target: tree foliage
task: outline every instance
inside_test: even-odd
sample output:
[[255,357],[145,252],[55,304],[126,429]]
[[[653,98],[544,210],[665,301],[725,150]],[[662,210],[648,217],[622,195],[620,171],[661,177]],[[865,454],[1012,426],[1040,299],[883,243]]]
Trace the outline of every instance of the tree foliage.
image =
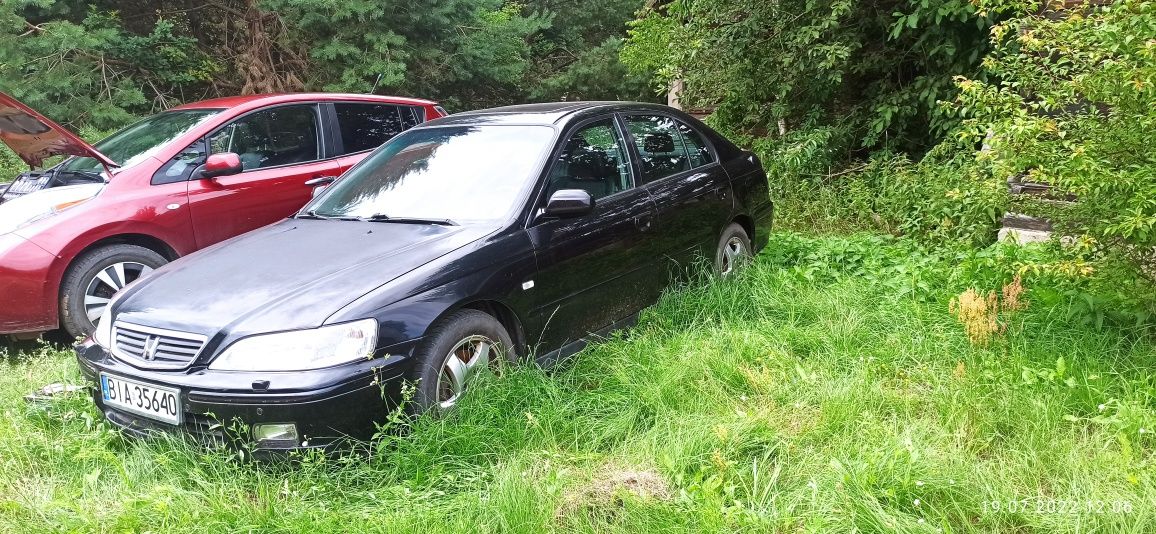
[[10,0],[0,4],[0,88],[70,126],[118,127],[133,118],[183,102],[233,94],[311,90],[392,93],[437,99],[456,110],[542,99],[638,98],[648,96],[645,75],[630,75],[616,58],[628,22],[643,0],[591,0],[580,9],[559,0],[439,0],[418,3],[395,0],[211,0]]
[[145,34],[134,34],[125,30],[119,12],[93,9],[76,16],[60,4],[42,0],[15,0],[0,6],[0,86],[29,104],[70,125],[92,125],[102,128],[123,124],[135,114],[168,107],[182,100],[183,89],[205,83],[220,70],[219,65],[196,48],[195,41],[171,20],[160,19]]
[[1048,212],[1066,233],[1088,236],[1148,260],[1156,243],[1156,157],[1150,148],[1156,126],[1156,3],[1138,0],[1122,0],[1106,7],[1080,9],[1065,17],[1023,16],[994,27],[990,36],[996,48],[984,63],[992,81],[959,78],[962,93],[955,108],[969,117],[959,134],[983,140],[988,148],[978,153],[979,161],[989,163],[992,178],[1015,176],[1049,184],[1061,193],[1074,196],[1075,204]]
[[937,101],[954,97],[953,75],[979,75],[979,62],[988,48],[984,31],[995,19],[965,0],[775,0],[675,0],[650,11],[634,23],[623,59],[631,67],[657,72],[660,88],[680,79],[685,85],[683,99],[690,107],[712,109],[718,126],[759,135],[803,129],[838,129],[823,142],[834,156],[841,159],[883,148],[917,154],[927,149],[953,125],[934,113]]
[[[1156,160],[1148,148],[1156,117],[1156,6],[1150,0],[1089,0],[1085,3],[1026,0],[668,0],[654,2],[633,24],[622,57],[627,66],[656,73],[656,90],[681,81],[684,104],[714,112],[710,120],[759,153],[768,169],[784,220],[805,226],[817,223],[863,224],[935,241],[982,245],[994,241],[1001,216],[1008,210],[1048,216],[1059,229],[1111,264],[1130,257],[1134,273],[1156,276]],[[1019,198],[1009,195],[1008,179],[1051,183],[1051,198]]]

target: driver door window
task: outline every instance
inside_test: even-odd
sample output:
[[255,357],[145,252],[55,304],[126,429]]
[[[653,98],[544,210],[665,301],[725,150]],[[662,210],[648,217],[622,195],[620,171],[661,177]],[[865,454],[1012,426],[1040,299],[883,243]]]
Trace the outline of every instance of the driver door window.
[[320,160],[317,116],[313,104],[278,107],[252,113],[237,120],[210,136],[209,145],[211,153],[237,153],[245,171]]
[[629,162],[626,156],[625,145],[612,119],[606,119],[595,122],[580,129],[569,138],[552,168],[549,180],[549,194],[566,189],[579,189],[586,190],[594,200],[629,189],[632,185]]

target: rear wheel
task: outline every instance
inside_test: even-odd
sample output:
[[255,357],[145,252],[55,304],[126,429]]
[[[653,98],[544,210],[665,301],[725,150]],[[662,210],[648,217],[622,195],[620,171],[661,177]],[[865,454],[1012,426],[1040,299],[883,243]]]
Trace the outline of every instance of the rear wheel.
[[743,227],[736,223],[732,223],[725,229],[720,238],[717,249],[715,263],[715,272],[722,276],[730,276],[753,258],[753,251],[749,237]]
[[167,259],[152,250],[135,245],[119,244],[95,249],[84,254],[70,266],[62,281],[60,309],[62,327],[72,338],[90,334],[113,295],[130,283],[167,263]]
[[428,410],[445,411],[452,409],[468,390],[470,384],[480,373],[500,370],[502,366],[515,361],[514,344],[508,332],[495,318],[481,311],[465,309],[453,313],[431,328],[426,338],[419,347],[416,354],[417,362],[411,378],[418,382],[414,396],[415,412],[420,413]]

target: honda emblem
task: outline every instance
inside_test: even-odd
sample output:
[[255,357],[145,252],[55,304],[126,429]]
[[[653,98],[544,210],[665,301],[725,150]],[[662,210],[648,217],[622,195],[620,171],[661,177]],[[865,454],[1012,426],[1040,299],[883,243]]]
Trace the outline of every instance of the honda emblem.
[[149,361],[154,360],[159,344],[160,340],[159,336],[151,335],[145,340],[142,356],[144,360]]

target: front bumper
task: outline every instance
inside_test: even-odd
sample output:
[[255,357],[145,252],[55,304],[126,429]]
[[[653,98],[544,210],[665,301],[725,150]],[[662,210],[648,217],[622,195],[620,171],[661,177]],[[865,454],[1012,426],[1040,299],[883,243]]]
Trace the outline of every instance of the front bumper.
[[55,302],[56,289],[48,282],[49,272],[55,257],[37,245],[14,233],[0,235],[0,334],[39,332],[55,329],[58,325]]
[[[94,401],[109,421],[129,435],[143,436],[160,431],[186,434],[207,445],[233,445],[251,448],[257,453],[331,448],[349,440],[369,440],[400,397],[401,384],[411,362],[409,351],[391,347],[388,357],[322,370],[288,373],[264,373],[212,371],[204,368],[175,371],[159,371],[139,369],[111,357],[108,352],[89,339],[76,347],[78,362],[91,387]],[[126,412],[105,404],[98,386],[100,372],[179,390],[182,409],[182,425],[173,425]],[[261,444],[252,442],[252,425],[262,423],[294,423],[299,439],[296,443]]]

